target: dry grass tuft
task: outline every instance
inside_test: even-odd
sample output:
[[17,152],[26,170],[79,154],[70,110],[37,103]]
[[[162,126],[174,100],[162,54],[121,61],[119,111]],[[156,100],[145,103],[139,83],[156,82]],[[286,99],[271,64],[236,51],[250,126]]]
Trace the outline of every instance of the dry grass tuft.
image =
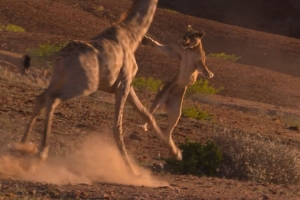
[[221,147],[223,155],[223,161],[220,170],[221,175],[227,178],[233,178],[243,180],[248,180],[279,184],[300,184],[300,150],[294,147],[282,144],[281,142],[265,138],[257,134],[253,135],[246,133],[240,133],[236,131],[224,131],[223,133],[217,133],[214,137],[214,141]]
[[49,82],[49,78],[45,78],[43,72],[39,73],[32,73],[24,74],[18,73],[11,71],[7,68],[2,66],[0,66],[0,79],[1,79],[14,82],[19,82],[27,84],[31,86],[37,86],[41,88],[45,88],[48,86]]

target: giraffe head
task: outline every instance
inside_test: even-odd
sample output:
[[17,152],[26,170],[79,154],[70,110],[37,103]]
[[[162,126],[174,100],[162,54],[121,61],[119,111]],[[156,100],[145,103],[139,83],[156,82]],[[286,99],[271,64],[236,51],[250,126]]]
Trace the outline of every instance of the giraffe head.
[[201,39],[205,34],[205,32],[203,31],[200,32],[196,30],[192,29],[191,25],[188,25],[187,31],[184,34],[182,38],[181,45],[182,48],[185,49],[189,48],[193,48],[197,46],[201,43]]

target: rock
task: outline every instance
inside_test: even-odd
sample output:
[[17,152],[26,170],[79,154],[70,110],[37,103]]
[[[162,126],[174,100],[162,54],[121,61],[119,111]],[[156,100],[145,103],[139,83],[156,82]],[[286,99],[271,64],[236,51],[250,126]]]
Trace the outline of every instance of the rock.
[[140,196],[135,196],[131,199],[136,200],[143,200],[146,199]]
[[291,126],[287,129],[291,130],[298,131],[300,132],[300,127],[296,126]]
[[162,163],[155,163],[152,165],[152,169],[154,172],[158,172],[159,173],[163,171],[164,169],[164,164]]
[[180,193],[182,191],[178,188],[174,188],[176,189],[174,190],[176,193]]
[[82,191],[81,193],[80,191],[80,197],[84,199],[85,199],[89,196],[88,195],[86,192]]
[[104,194],[103,197],[105,199],[109,199],[109,195],[108,194]]
[[268,195],[262,195],[262,197],[258,199],[263,200],[269,200],[270,199]]
[[48,192],[50,197],[52,198],[56,198],[60,197],[60,193],[58,191],[52,190]]
[[135,131],[134,133],[133,133],[129,135],[129,139],[138,141],[142,141],[142,140]]
[[29,194],[34,195],[36,194],[36,189],[32,189],[34,190],[29,191]]
[[6,196],[12,198],[18,198],[16,197],[18,196],[13,193],[7,193]]
[[273,121],[277,124],[282,124],[282,120],[279,118],[274,118]]

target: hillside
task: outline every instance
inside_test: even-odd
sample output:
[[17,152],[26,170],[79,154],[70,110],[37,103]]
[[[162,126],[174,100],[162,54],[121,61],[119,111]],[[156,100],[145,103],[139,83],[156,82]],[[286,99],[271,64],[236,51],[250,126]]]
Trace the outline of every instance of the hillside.
[[188,2],[183,0],[177,0],[171,1],[165,0],[161,0],[160,5],[167,8],[198,17],[217,21],[228,24],[261,31],[283,35],[296,38],[300,38],[300,27],[298,22],[300,19],[299,10],[300,12],[300,3],[296,0],[273,0],[271,4],[267,1],[254,0],[252,1],[224,0],[214,1],[206,0],[202,1],[192,0]]
[[[89,97],[82,99],[75,99],[61,105],[56,110],[51,141],[50,162],[39,166],[38,171],[31,176],[17,176],[7,180],[8,174],[19,170],[20,160],[10,161],[13,167],[0,165],[0,199],[28,198],[73,199],[221,199],[298,199],[300,190],[299,185],[285,182],[276,183],[228,176],[210,177],[199,177],[188,175],[176,175],[163,171],[156,170],[155,166],[161,162],[159,158],[168,156],[167,149],[151,130],[145,133],[137,125],[143,122],[130,106],[125,106],[124,127],[124,139],[131,155],[138,164],[144,166],[146,175],[140,179],[132,177],[125,172],[119,157],[109,144],[113,122],[114,99],[112,95],[101,92],[97,92]],[[184,107],[199,107],[213,116],[213,120],[199,120],[182,117],[174,132],[175,143],[183,142],[188,138],[194,140],[204,142],[214,138],[217,133],[231,134],[223,139],[233,138],[234,134],[261,136],[262,150],[273,149],[275,143],[282,152],[299,151],[300,137],[299,133],[300,121],[300,39],[265,32],[259,27],[240,27],[238,23],[231,25],[213,21],[219,18],[212,13],[220,10],[206,3],[201,8],[208,8],[206,13],[191,12],[190,7],[182,6],[183,1],[165,1],[161,0],[148,35],[163,43],[175,42],[180,39],[189,23],[195,29],[207,32],[202,41],[206,55],[213,53],[235,54],[241,58],[235,62],[214,58],[207,55],[207,65],[216,75],[208,81],[211,86],[225,89],[214,95],[197,95],[184,99]],[[47,78],[18,74],[23,54],[44,44],[64,44],[72,39],[88,40],[106,27],[118,20],[120,15],[129,8],[132,1],[128,0],[111,1],[107,0],[92,0],[88,3],[84,0],[55,0],[21,1],[0,1],[0,25],[17,25],[24,28],[26,32],[15,32],[0,30],[0,121],[0,143],[3,148],[9,143],[19,142],[30,116],[35,96],[41,93],[47,84]],[[140,47],[135,54],[139,66],[138,77],[150,77],[164,81],[172,79],[177,73],[179,62],[160,54],[149,47]],[[145,90],[137,90],[138,97],[149,107],[156,93]],[[38,144],[43,127],[42,116],[38,121],[33,133],[32,142]],[[162,127],[166,127],[167,119],[160,108],[154,116]],[[38,58],[33,57],[34,66],[29,73],[42,73],[38,70],[47,67],[38,65]],[[288,158],[295,158],[295,169],[300,169],[300,163],[293,154],[286,153]],[[0,160],[3,164],[6,158],[0,150]],[[198,7],[197,1],[191,1],[189,6]],[[77,167],[75,172],[68,170],[70,166]],[[93,138],[95,134],[103,140]],[[291,127],[299,128],[293,131]],[[276,173],[282,172],[276,168]],[[143,185],[152,187],[139,187]]]

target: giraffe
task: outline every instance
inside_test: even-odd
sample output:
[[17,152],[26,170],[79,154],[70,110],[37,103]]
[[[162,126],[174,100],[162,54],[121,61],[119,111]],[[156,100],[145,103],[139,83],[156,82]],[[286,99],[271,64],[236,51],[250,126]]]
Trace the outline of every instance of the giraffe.
[[30,119],[22,139],[21,143],[27,142],[37,117],[45,107],[46,111],[45,124],[43,138],[40,145],[38,155],[43,160],[47,158],[49,149],[49,139],[51,132],[53,114],[55,109],[60,103],[75,98],[86,96],[98,90],[115,94],[115,107],[113,131],[114,139],[126,165],[133,172],[133,167],[130,162],[127,153],[123,140],[122,118],[125,101],[128,101],[139,113],[154,129],[158,135],[167,145],[173,156],[178,160],[182,159],[181,152],[174,143],[170,143],[164,134],[158,126],[153,116],[143,105],[140,101],[131,85],[132,81],[136,74],[138,69],[134,54],[140,42],[150,26],[157,7],[158,0],[134,0],[131,8],[121,20],[105,29],[99,34],[88,41],[81,41],[75,40],[70,42],[56,54],[51,80],[47,89],[42,93],[36,97],[33,113]]
[[[152,47],[166,55],[177,59],[181,61],[180,67],[179,71],[177,75],[173,80],[166,83],[158,93],[155,98],[150,108],[150,112],[153,114],[158,107],[162,105],[168,116],[168,126],[166,130],[166,134],[168,137],[170,143],[172,143],[172,133],[179,120],[181,113],[182,104],[185,93],[188,86],[193,85],[196,81],[198,74],[202,74],[202,70],[205,76],[212,79],[214,75],[205,64],[205,53],[202,46],[201,38],[204,36],[205,32],[200,32],[192,28],[189,24],[187,30],[183,35],[182,40],[174,44],[164,45],[145,35],[142,41],[142,45],[147,45]],[[140,125],[147,132],[147,123]]]

